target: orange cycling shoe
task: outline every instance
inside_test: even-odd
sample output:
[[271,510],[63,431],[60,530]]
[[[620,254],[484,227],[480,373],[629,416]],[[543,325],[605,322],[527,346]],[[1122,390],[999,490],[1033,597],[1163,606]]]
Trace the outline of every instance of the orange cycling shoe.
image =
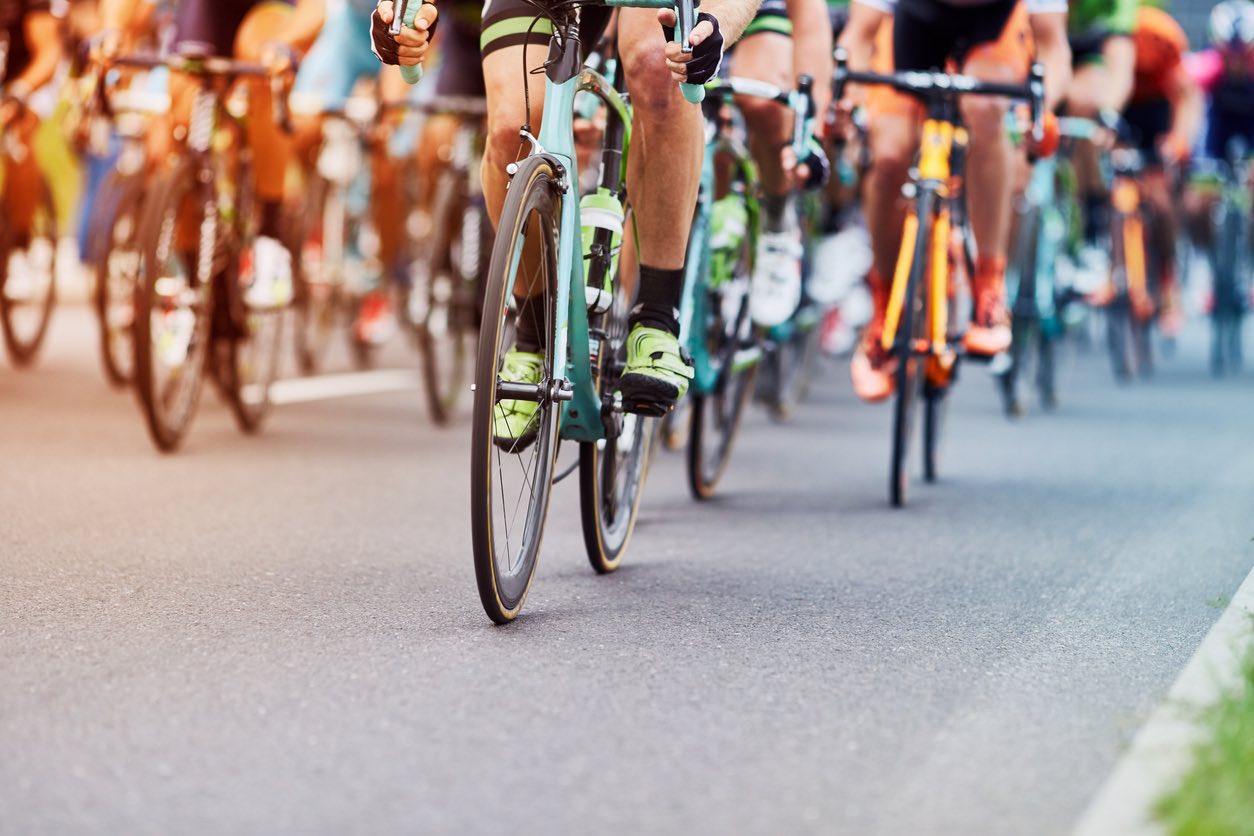
[[975,315],[964,337],[964,347],[968,353],[981,356],[991,356],[1003,353],[1009,349],[1012,341],[1011,320],[1007,306],[1004,275],[1005,259],[988,259],[981,257],[978,264],[972,290],[975,298]]
[[851,361],[850,372],[855,394],[862,400],[872,403],[885,400],[893,394],[895,388],[894,379],[895,364],[892,355],[882,347],[881,341],[888,298],[884,283],[872,271],[867,277],[867,283],[873,298],[874,311],[871,321],[865,326],[862,337]]

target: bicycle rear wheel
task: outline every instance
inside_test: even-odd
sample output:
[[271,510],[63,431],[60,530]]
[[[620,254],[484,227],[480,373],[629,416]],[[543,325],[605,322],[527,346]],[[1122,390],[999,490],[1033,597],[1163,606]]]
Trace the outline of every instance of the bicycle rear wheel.
[[212,282],[201,278],[198,249],[215,246],[215,241],[197,240],[186,230],[187,238],[180,240],[180,218],[191,220],[199,231],[210,227],[201,222],[201,213],[219,211],[197,180],[194,162],[185,159],[155,179],[145,202],[141,254],[136,284],[134,336],[136,390],[153,441],[164,453],[176,449],[185,437],[198,406],[211,336]]
[[[550,162],[545,157],[529,157],[521,163],[510,184],[489,266],[482,327],[480,331],[472,427],[472,486],[471,501],[473,556],[478,591],[487,616],[500,625],[517,617],[532,582],[548,509],[556,452],[560,404],[551,397],[555,371],[551,364],[555,346],[555,305],[560,205],[558,178]],[[535,438],[528,442],[499,442],[494,433],[494,419],[507,397],[499,391],[502,383],[499,376],[514,324],[511,300],[515,284],[543,293],[544,321],[538,329],[546,341],[537,412],[534,418]]]
[[56,275],[58,235],[56,209],[48,184],[41,176],[39,200],[32,219],[32,226],[24,240],[19,241],[6,218],[5,232],[0,235],[0,317],[6,349],[13,364],[20,367],[30,365],[42,345],[56,301]]
[[111,384],[120,387],[130,384],[134,373],[134,350],[133,343],[135,312],[134,303],[141,244],[139,231],[146,180],[139,174],[122,174],[115,170],[109,174],[99,194],[112,196],[99,202],[113,211],[112,218],[104,218],[100,235],[103,252],[99,255],[94,296],[94,306],[100,328],[101,357],[106,377]]
[[[607,439],[580,443],[581,520],[587,554],[594,569],[603,575],[618,567],[633,532],[650,461],[658,419],[611,411],[612,420],[607,427]],[[620,278],[615,284],[615,295],[610,311],[602,316],[598,327],[604,335],[599,348],[596,384],[602,405],[610,406],[626,363],[626,343],[630,303]]]

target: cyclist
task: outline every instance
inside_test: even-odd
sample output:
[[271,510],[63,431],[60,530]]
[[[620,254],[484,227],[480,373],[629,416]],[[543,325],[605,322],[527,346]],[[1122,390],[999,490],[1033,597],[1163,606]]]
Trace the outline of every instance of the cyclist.
[[[883,61],[888,44],[882,29],[892,15],[891,44],[893,66],[898,70],[926,70],[944,67],[952,57],[963,72],[990,81],[1012,82],[1026,78],[1034,42],[1037,59],[1045,65],[1046,109],[1060,101],[1070,76],[1070,55],[1065,34],[1066,0],[1032,0],[1025,6],[1011,0],[998,0],[978,5],[955,5],[943,0],[855,0],[840,44],[848,48],[851,70],[873,69],[879,36],[878,60]],[[856,394],[868,401],[886,400],[893,392],[891,357],[880,344],[889,286],[900,244],[906,206],[900,196],[917,144],[921,106],[917,100],[878,86],[869,93],[871,168],[867,175],[864,201],[873,250],[873,268],[867,275],[875,310],[850,367]],[[967,352],[989,356],[1009,348],[1010,332],[1004,281],[1015,155],[1005,125],[1007,104],[992,97],[965,97],[960,106],[970,137],[966,192],[982,198],[969,202],[970,219],[979,252],[973,283],[974,312],[964,339]]]
[[[1175,277],[1176,211],[1172,201],[1171,184],[1163,165],[1177,166],[1185,162],[1201,125],[1203,103],[1200,89],[1185,67],[1183,60],[1189,46],[1184,32],[1170,15],[1158,8],[1144,6],[1139,10],[1134,35],[1136,55],[1133,92],[1123,114],[1146,164],[1140,179],[1143,194],[1154,210],[1153,217],[1157,227],[1147,239],[1157,247],[1160,256],[1159,285],[1163,316],[1160,323],[1168,335],[1178,330],[1179,314]],[[1143,314],[1149,313],[1153,302],[1147,298],[1131,300]],[[1114,289],[1108,284],[1107,296]]]
[[[752,20],[757,4],[754,0],[706,0],[690,39],[692,51],[685,54],[668,36],[676,22],[673,10],[620,9],[617,20],[618,52],[634,107],[634,126],[629,165],[641,263],[636,304],[631,313],[627,363],[620,387],[625,410],[649,414],[670,408],[686,393],[694,371],[680,352],[678,316],[688,235],[699,184],[704,138],[702,111],[684,100],[675,82],[705,83],[717,73],[726,43],[734,42]],[[526,0],[489,0],[484,11],[480,41],[488,107],[488,138],[483,167],[484,190],[490,215],[498,222],[508,184],[506,166],[520,154],[519,126],[540,123],[544,77],[521,72],[523,66],[539,67],[545,58],[553,24]],[[515,287],[515,301],[519,311],[516,342],[507,355],[502,373],[511,380],[539,382],[542,371],[543,296],[531,288]],[[386,61],[418,65],[426,54],[426,33],[407,28],[394,39],[386,32],[394,11],[390,0],[382,0],[376,12],[373,34],[377,52]],[[534,435],[535,402],[503,402],[497,413],[496,435],[514,442]],[[609,8],[592,6],[582,9],[580,42],[587,48],[596,42],[609,19]],[[529,94],[531,113],[525,112],[525,90]]]
[[[1099,119],[1103,113],[1116,114],[1122,111],[1132,91],[1134,81],[1135,47],[1132,36],[1136,27],[1138,0],[1072,0],[1067,29],[1072,50],[1074,74],[1067,96],[1067,110],[1070,115],[1090,119]],[[1080,265],[1086,274],[1104,281],[1109,277],[1109,257],[1098,242],[1108,223],[1108,195],[1102,181],[1096,147],[1090,142],[1078,144],[1073,154],[1079,190],[1083,203],[1083,245],[1079,254]]]
[[1230,141],[1237,138],[1245,141],[1247,148],[1254,148],[1254,4],[1248,0],[1223,0],[1211,10],[1208,28],[1212,48],[1193,55],[1188,68],[1206,95],[1205,126],[1199,150],[1201,157],[1217,160],[1224,158]]
[[31,96],[53,79],[62,55],[62,43],[57,21],[51,11],[49,0],[0,0],[0,111],[0,135],[6,139],[0,169],[4,171],[3,211],[15,244],[11,249],[8,271],[11,283],[7,291],[12,295],[26,274],[25,251],[39,203],[42,179],[32,144],[40,119],[30,106]]
[[[174,0],[176,16],[174,49],[263,63],[277,74],[292,70],[299,55],[311,45],[321,29],[325,13],[324,0]],[[291,143],[274,118],[270,87],[263,81],[249,81],[250,116],[246,126],[254,160],[255,185],[260,211],[260,225],[253,253],[256,278],[247,291],[247,303],[260,307],[285,306],[293,296],[291,254],[282,242],[282,210]],[[101,40],[101,57],[107,59],[117,52],[120,42],[118,33],[133,30],[137,21],[143,20],[147,5],[140,0],[102,0],[102,19],[107,37]],[[186,124],[194,88],[187,79],[175,77],[170,81],[171,118],[156,122],[150,135],[155,159],[163,159],[175,134],[174,123]]]
[[[738,97],[737,106],[744,118],[750,150],[756,163],[762,188],[763,227],[751,290],[750,313],[756,323],[767,328],[784,323],[795,313],[802,299],[802,246],[800,222],[792,196],[797,186],[816,186],[826,177],[827,161],[817,144],[804,160],[791,159],[791,115],[783,105],[751,96]],[[733,56],[735,76],[762,81],[784,89],[794,86],[801,75],[813,77],[816,113],[825,113],[830,96],[832,40],[830,22],[824,0],[765,0],[737,44]]]

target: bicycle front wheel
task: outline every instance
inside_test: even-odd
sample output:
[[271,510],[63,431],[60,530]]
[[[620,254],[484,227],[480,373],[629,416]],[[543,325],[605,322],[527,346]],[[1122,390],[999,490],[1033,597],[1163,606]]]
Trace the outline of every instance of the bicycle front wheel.
[[932,241],[934,194],[924,192],[917,204],[918,224],[909,275],[893,353],[896,359],[895,380],[895,394],[890,472],[890,502],[895,507],[903,507],[906,501],[909,483],[908,456],[920,384],[923,377],[921,360],[916,354],[916,340],[923,336],[925,311],[923,304]]
[[425,263],[417,272],[425,278],[426,286],[410,289],[412,294],[424,294],[421,318],[417,323],[416,335],[422,358],[421,366],[429,410],[433,421],[441,425],[447,424],[455,412],[465,386],[479,302],[477,287],[484,242],[489,226],[485,206],[466,195],[466,173],[455,169],[444,170],[437,182],[433,212],[436,234],[425,250]]
[[[556,452],[560,404],[551,397],[551,384],[557,376],[550,361],[554,354],[560,195],[557,175],[549,161],[541,156],[523,160],[511,183],[490,261],[479,341],[472,429],[471,513],[474,565],[480,598],[488,617],[500,625],[514,619],[521,610],[532,581],[548,509]],[[501,391],[503,385],[522,381],[503,381],[500,376],[518,316],[511,301],[516,287],[542,299],[526,307],[545,320],[530,325],[544,340],[544,355],[536,410],[524,434],[515,439],[497,436],[496,423],[505,416],[509,397]]]
[[[200,213],[219,211],[201,192],[194,165],[188,159],[157,179],[145,202],[141,256],[136,284],[134,338],[136,391],[155,445],[165,453],[176,449],[185,437],[198,405],[211,335],[212,283],[198,275],[202,270],[198,253],[201,246],[214,246],[214,241],[199,241],[200,230],[210,226],[200,223]],[[192,224],[179,222],[191,218]]]
[[101,194],[113,196],[100,204],[113,210],[112,218],[103,219],[103,252],[99,254],[94,301],[100,328],[101,355],[106,377],[113,386],[121,387],[129,384],[133,376],[134,297],[140,252],[139,228],[145,183],[142,175],[121,173],[112,171],[101,188]]
[[27,366],[32,363],[43,342],[56,301],[56,262],[58,238],[56,208],[46,181],[41,178],[39,198],[28,233],[20,243],[11,228],[0,235],[0,319],[2,323],[4,340],[9,357],[15,366]]

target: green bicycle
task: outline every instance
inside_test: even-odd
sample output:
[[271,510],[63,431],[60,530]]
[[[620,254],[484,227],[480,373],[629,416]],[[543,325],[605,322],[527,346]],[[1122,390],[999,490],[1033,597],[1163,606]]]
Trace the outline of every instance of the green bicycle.
[[692,358],[695,374],[692,387],[688,444],[688,483],[695,499],[711,498],[728,466],[746,404],[754,392],[757,375],[765,357],[764,346],[785,329],[759,335],[749,315],[749,296],[760,228],[757,170],[736,123],[734,101],[738,95],[772,100],[788,107],[794,112],[793,148],[800,160],[813,131],[812,78],[802,76],[796,90],[788,91],[756,80],[732,77],[706,84],[707,141],[699,196],[689,243],[681,318],[682,338]]
[[[555,19],[546,73],[542,130],[537,138],[525,127],[519,134],[530,147],[530,155],[509,167],[510,183],[488,269],[476,367],[472,447],[472,541],[478,591],[487,615],[498,624],[510,621],[520,612],[533,578],[554,482],[557,453],[562,440],[577,442],[584,540],[590,561],[599,574],[618,568],[634,528],[651,449],[655,420],[625,413],[616,392],[625,366],[630,292],[617,265],[627,187],[624,177],[632,120],[617,62],[609,77],[583,65],[580,55],[579,8],[563,5],[546,14]],[[574,126],[576,95],[582,91],[599,98],[607,113],[598,190],[580,200]],[[543,345],[535,360],[540,369],[520,369],[505,360],[519,318],[533,316]],[[677,10],[676,39],[686,45],[697,17],[691,0],[609,0],[606,5]],[[519,402],[536,405],[526,433],[506,442],[495,433],[496,419]],[[520,312],[514,300],[515,287],[529,288],[529,312]],[[705,94],[699,86],[683,85],[685,97],[695,102]]]

